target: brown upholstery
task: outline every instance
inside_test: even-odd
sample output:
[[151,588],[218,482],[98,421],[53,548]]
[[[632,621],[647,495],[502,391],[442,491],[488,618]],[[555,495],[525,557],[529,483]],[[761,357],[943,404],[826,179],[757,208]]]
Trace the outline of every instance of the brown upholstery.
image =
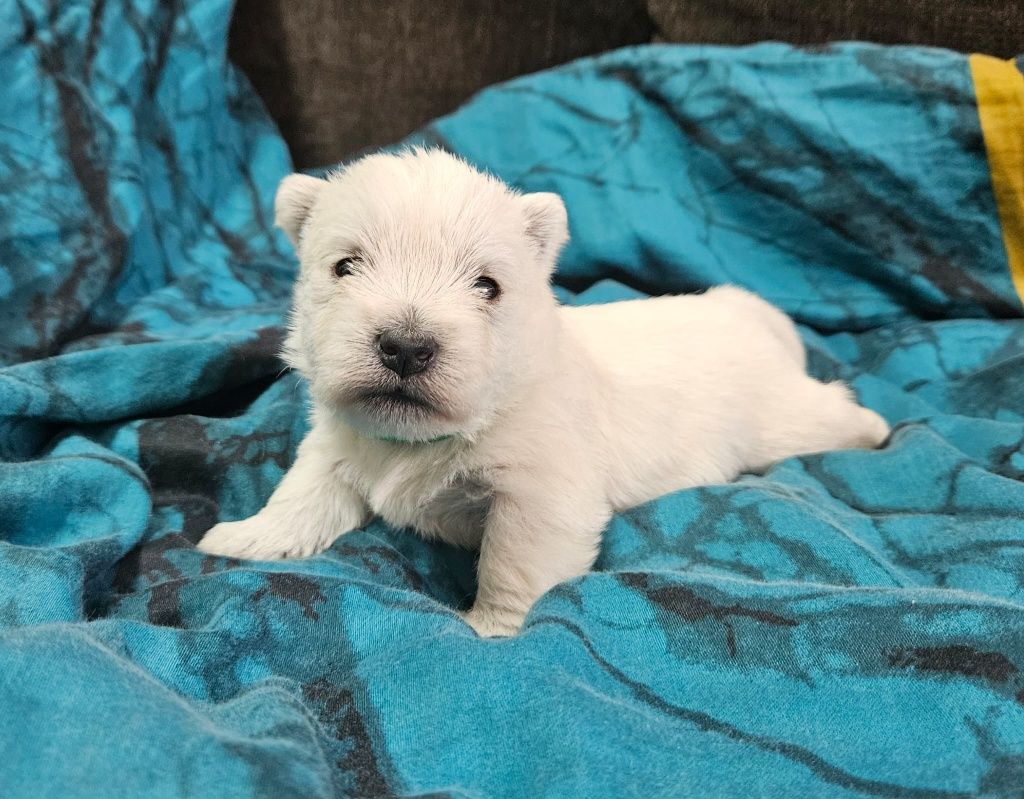
[[453,109],[483,86],[624,44],[649,42],[654,32],[643,3],[585,2],[578,0],[528,0],[519,3],[500,0],[465,0],[374,2],[367,0],[239,0],[232,30],[232,59],[246,71],[274,115],[300,166],[328,163],[361,148],[393,142],[433,118]]
[[800,43],[847,39],[928,44],[1008,56],[1024,50],[1024,4],[1015,0],[783,0],[508,0],[238,0],[230,38],[231,57],[249,76],[276,119],[299,167],[331,163],[361,149],[396,141],[434,117],[451,111],[482,86],[616,47],[652,41],[740,43],[771,39]]
[[658,30],[666,41],[694,41],[739,44],[771,39],[798,44],[820,43],[831,40],[860,40],[891,44],[911,43],[1010,57],[1024,51],[1024,5],[1018,0],[795,0],[649,0],[647,5]]

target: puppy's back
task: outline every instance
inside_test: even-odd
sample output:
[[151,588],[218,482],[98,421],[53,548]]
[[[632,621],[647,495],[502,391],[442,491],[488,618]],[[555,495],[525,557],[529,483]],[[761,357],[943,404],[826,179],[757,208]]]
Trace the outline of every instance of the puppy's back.
[[751,359],[780,357],[803,366],[803,347],[792,323],[783,313],[755,295],[733,286],[720,286],[698,295],[669,296],[561,309],[564,329],[605,371],[635,381],[648,377],[652,383],[671,383],[673,365],[684,366],[690,379],[701,369],[717,373],[734,365],[749,369]]

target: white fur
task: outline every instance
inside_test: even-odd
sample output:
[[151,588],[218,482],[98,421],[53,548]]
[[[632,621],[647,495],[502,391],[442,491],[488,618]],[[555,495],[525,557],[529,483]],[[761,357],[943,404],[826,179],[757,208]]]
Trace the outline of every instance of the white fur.
[[[556,194],[520,195],[441,151],[416,150],[399,155],[372,155],[323,180],[296,175],[284,179],[277,196],[277,220],[296,245],[301,265],[285,358],[309,380],[313,399],[312,428],[293,465],[263,510],[249,519],[216,525],[199,544],[205,552],[252,558],[303,556],[321,551],[373,513],[432,538],[480,549],[478,597],[465,618],[481,635],[513,634],[536,599],[557,583],[584,573],[593,565],[609,515],[675,490],[724,481],[787,457],[835,448],[879,446],[889,432],[880,416],[857,405],[844,384],[823,384],[806,375],[803,345],[787,316],[743,289],[723,285],[698,296],[667,297],[580,308],[559,307],[548,285],[558,253],[568,236],[565,208]],[[434,335],[441,347],[430,370],[402,381],[380,365],[375,337],[382,329]],[[430,404],[430,410],[365,399],[364,393],[401,384]],[[473,282],[484,273],[504,289],[496,302],[485,299]],[[333,264],[356,253],[354,273],[336,278]]]

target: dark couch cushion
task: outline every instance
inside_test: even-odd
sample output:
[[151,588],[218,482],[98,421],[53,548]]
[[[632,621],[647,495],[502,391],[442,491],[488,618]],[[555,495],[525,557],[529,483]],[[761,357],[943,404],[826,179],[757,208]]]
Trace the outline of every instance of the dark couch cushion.
[[239,0],[231,32],[231,58],[249,75],[279,125],[299,167],[334,162],[353,151],[398,140],[436,116],[454,109],[482,86],[627,44],[649,42],[654,32],[642,0],[632,2],[561,0],[522,0],[513,4],[499,0],[409,0],[333,2],[326,0]]
[[360,149],[396,141],[435,117],[451,111],[483,86],[590,54],[651,40],[737,44],[769,39],[800,43],[858,39],[888,43],[916,43],[1009,56],[1024,48],[1024,3],[1001,0],[846,0],[618,0],[435,0],[238,0],[230,37],[231,58],[247,73],[277,121],[299,167],[332,163]]
[[843,40],[863,40],[890,44],[911,43],[1010,57],[1024,49],[1024,4],[1015,0],[842,0],[714,0],[648,0],[649,12],[663,40],[739,44],[772,39],[798,44]]

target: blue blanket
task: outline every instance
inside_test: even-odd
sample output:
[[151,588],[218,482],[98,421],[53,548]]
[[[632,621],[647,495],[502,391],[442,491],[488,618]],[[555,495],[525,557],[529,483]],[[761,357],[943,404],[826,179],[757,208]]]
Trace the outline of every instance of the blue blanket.
[[1024,326],[1015,284],[1024,269],[1020,128],[1024,80],[1013,64],[935,50],[843,45],[801,51],[774,44],[742,49],[656,47],[619,51],[491,89],[417,138],[447,147],[526,190],[556,190],[567,200],[573,238],[556,279],[565,302],[600,302],[733,282],[754,289],[798,319],[817,377],[845,379],[896,428],[883,450],[828,453],[782,462],[763,475],[671,495],[613,519],[595,573],[559,586],[535,605],[519,637],[482,641],[453,612],[473,597],[473,556],[373,522],[310,560],[259,564],[204,556],[192,546],[214,522],[256,512],[285,471],[306,428],[303,385],[276,359],[295,259],[271,223],[271,195],[289,166],[285,148],[250,87],[224,60],[228,0],[178,3],[15,1],[0,6],[0,797],[46,797],[915,797],[1020,796],[1024,786]]

